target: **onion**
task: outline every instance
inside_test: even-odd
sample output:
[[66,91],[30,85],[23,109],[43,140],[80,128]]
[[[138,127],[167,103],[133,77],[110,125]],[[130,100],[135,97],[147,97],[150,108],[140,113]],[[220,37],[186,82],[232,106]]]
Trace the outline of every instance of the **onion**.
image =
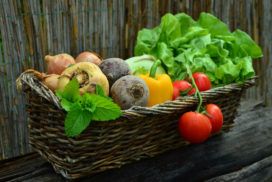
[[43,81],[42,81],[50,90],[54,91],[56,90],[58,86],[58,82],[60,75],[54,74],[51,74],[47,75],[43,77]]
[[66,68],[70,65],[73,64],[75,64],[75,60],[74,59],[71,55],[64,53],[53,56],[49,55],[45,56],[45,60],[47,64],[47,73],[50,74],[61,74],[64,70]]
[[75,60],[77,63],[80,62],[90,62],[95,64],[98,65],[102,62],[102,58],[97,54],[93,52],[85,51],[83,52],[82,52],[77,56]]

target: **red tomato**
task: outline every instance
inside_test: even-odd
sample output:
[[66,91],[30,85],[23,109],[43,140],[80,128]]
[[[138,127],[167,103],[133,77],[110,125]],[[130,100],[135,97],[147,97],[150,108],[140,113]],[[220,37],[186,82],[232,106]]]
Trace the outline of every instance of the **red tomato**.
[[191,95],[195,93],[195,89],[193,88],[192,90],[192,85],[188,82],[184,80],[176,80],[178,81],[174,81],[173,84],[174,89],[173,94],[173,100],[175,100],[179,95],[180,97],[180,93],[185,92],[189,90],[191,90],[186,94]]
[[178,88],[174,87],[173,88],[173,94],[172,99],[174,100],[178,97],[180,96],[180,92]]
[[206,75],[203,73],[197,72],[192,75],[199,90],[200,91],[205,91],[211,89],[212,87],[211,83],[207,75]]
[[220,131],[222,127],[223,123],[223,115],[221,110],[217,105],[213,104],[208,104],[207,106],[206,104],[206,108],[207,116],[209,117],[212,127],[212,133],[215,133]]
[[192,95],[195,94],[196,90],[197,89],[193,88],[188,92],[188,95]]
[[196,112],[186,112],[180,117],[179,122],[179,131],[182,137],[186,140],[192,143],[200,143],[205,141],[206,140],[207,140],[211,133],[212,127],[209,118],[203,114]]
[[173,87],[177,88],[182,91],[184,91],[192,87],[192,85],[188,82],[184,80],[178,80],[173,82]]

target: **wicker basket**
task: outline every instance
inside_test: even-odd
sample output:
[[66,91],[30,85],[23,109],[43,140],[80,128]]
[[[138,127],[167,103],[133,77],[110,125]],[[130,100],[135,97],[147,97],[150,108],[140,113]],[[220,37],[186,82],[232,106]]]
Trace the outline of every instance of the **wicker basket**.
[[[93,122],[78,138],[68,138],[64,133],[64,125],[65,111],[61,109],[58,98],[32,74],[23,72],[19,78],[23,91],[27,94],[29,120],[30,142],[31,146],[53,165],[55,171],[61,173],[65,178],[74,179],[113,168],[118,168],[125,164],[144,158],[151,157],[169,150],[188,145],[180,136],[177,129],[178,117],[183,113],[195,109],[199,99],[192,96],[185,97],[149,108],[143,107],[134,107],[128,110],[124,110],[122,117],[114,121],[108,122]],[[242,84],[232,84],[222,87],[215,88],[202,93],[204,103],[214,103],[221,106],[224,116],[224,120],[223,131],[226,131],[232,126],[236,111],[239,105],[241,96],[244,90],[254,84],[254,77]]]

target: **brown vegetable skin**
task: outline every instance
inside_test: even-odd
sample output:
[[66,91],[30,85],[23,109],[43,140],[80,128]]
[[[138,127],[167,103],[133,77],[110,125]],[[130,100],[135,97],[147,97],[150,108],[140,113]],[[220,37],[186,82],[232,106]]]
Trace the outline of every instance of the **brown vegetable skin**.
[[149,94],[149,90],[146,84],[143,80],[138,77],[130,75],[129,75],[122,77],[115,82],[111,88],[111,96],[116,103],[123,109],[128,109],[133,106],[146,106],[148,101]]
[[99,66],[102,71],[106,76],[109,82],[110,88],[114,83],[115,81],[122,77],[130,74],[130,72],[129,65],[123,60],[119,58],[110,58],[103,60],[101,64]]
[[77,63],[80,62],[89,62],[93,63],[97,65],[100,65],[102,61],[102,58],[97,54],[93,52],[85,51],[83,52],[82,52],[77,56],[75,60]]
[[75,62],[74,58],[70,55],[65,53],[61,53],[53,56],[49,55],[46,55],[44,59],[45,59],[47,66],[47,74],[56,74],[60,75],[69,65],[74,64],[75,64]]
[[51,75],[46,75],[43,77],[43,81],[42,81],[50,90],[54,91],[56,90],[58,86],[58,82],[60,75],[54,74],[49,74]]

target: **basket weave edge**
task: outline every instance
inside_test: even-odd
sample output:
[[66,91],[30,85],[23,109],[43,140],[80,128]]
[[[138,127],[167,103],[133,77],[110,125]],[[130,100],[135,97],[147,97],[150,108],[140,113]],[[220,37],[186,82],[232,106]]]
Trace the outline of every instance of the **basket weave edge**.
[[[122,110],[122,117],[146,117],[144,116],[149,115],[170,114],[176,111],[186,107],[191,107],[197,103],[198,103],[198,98],[194,96],[186,96],[184,97],[179,97],[178,99],[171,101],[167,101],[161,104],[156,105],[152,107],[134,106],[126,110]],[[52,103],[58,108],[63,110],[60,104],[60,102],[57,96],[33,74],[28,72],[23,72],[18,78],[16,83],[17,85],[22,84],[23,91],[25,91],[26,85],[30,88],[34,90],[42,97],[48,101]],[[219,87],[213,88],[207,91],[201,92],[202,97],[203,96],[204,100],[210,97],[218,96],[226,94],[233,90],[242,90],[254,85],[257,78],[256,76],[249,79],[242,83],[234,83]]]

